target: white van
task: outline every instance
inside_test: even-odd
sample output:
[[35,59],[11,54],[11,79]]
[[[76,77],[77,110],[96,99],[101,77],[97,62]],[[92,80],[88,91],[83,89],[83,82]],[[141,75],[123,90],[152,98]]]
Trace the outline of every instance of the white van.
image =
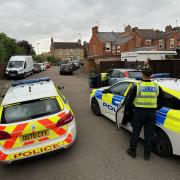
[[9,61],[6,69],[6,76],[9,77],[20,77],[24,78],[28,75],[34,74],[33,73],[33,61],[32,56],[12,56]]

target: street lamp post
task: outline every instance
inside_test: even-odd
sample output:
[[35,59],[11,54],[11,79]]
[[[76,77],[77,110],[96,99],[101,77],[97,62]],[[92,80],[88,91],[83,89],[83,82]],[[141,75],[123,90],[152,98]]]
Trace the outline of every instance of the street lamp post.
[[39,47],[40,43],[35,44],[37,45],[37,54],[39,54]]

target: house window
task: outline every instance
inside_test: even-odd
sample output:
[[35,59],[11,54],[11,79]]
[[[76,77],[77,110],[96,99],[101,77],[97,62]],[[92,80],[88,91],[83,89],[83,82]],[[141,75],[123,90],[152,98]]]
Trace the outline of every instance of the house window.
[[58,53],[59,56],[62,56],[62,50],[59,50]]
[[112,48],[112,52],[115,53],[116,53],[116,45],[113,45]]
[[66,51],[66,55],[69,55],[69,51],[70,52],[68,48]]
[[111,43],[106,43],[106,51],[111,51]]
[[146,46],[149,46],[147,47],[151,46],[151,40],[146,40]]
[[170,48],[174,48],[175,46],[175,40],[174,39],[170,39]]
[[96,54],[96,46],[94,44],[94,54]]
[[159,39],[159,48],[163,48],[164,47],[163,40],[162,38],[160,41]]
[[117,45],[117,52],[120,53],[121,51],[120,45]]

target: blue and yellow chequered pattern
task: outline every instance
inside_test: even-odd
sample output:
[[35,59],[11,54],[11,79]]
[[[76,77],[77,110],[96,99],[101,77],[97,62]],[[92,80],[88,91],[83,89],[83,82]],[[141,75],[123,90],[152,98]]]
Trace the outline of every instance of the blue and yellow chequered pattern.
[[[164,107],[157,111],[156,116],[156,124],[160,126],[162,126],[176,133],[180,133],[180,110],[175,110],[168,108]],[[91,94],[91,97],[94,97],[100,100],[104,100],[102,101],[105,102],[111,105],[113,105],[117,107],[124,99],[126,97],[111,94],[107,94],[103,95],[102,92],[102,90],[98,90],[94,89]]]
[[116,107],[123,101],[125,97],[124,96],[109,94],[111,93],[105,94],[103,96],[102,91],[103,90],[93,90],[91,94],[91,97],[94,97],[100,100],[104,100],[102,101],[108,103],[106,104],[114,105]]

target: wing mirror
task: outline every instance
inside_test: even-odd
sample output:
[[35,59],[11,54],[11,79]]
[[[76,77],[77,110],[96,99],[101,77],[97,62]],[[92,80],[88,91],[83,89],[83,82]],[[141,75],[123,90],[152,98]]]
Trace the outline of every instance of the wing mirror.
[[58,88],[58,90],[63,90],[64,88],[64,86],[63,85],[59,85]]

